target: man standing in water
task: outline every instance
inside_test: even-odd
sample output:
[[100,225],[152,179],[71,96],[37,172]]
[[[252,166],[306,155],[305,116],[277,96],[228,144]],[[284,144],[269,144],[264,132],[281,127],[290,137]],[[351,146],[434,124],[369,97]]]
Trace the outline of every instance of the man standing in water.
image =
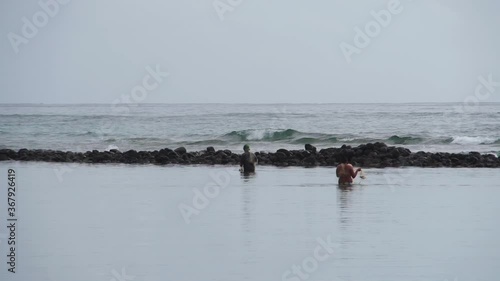
[[240,171],[244,173],[254,173],[255,171],[255,165],[257,164],[258,160],[255,154],[251,152],[250,153],[250,148],[248,144],[245,144],[243,148],[244,152],[241,156],[240,161]]
[[337,166],[336,173],[337,177],[339,178],[338,183],[340,185],[347,185],[352,184],[353,180],[357,175],[357,173],[361,171],[361,168],[357,168],[355,172],[353,167],[349,162],[347,156],[342,156],[341,161],[341,163]]

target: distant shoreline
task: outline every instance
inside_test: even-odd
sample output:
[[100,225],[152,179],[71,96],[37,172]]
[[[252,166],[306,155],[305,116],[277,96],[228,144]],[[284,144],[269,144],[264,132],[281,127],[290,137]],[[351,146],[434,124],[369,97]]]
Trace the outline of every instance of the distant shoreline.
[[[408,148],[388,146],[384,143],[377,142],[364,144],[354,147],[344,145],[339,148],[327,148],[319,150],[310,144],[306,144],[304,150],[294,150],[280,149],[275,152],[255,152],[260,165],[269,165],[282,167],[291,166],[313,167],[322,166],[337,166],[342,156],[347,156],[351,159],[351,163],[356,166],[370,168],[403,167],[443,167],[500,168],[500,158],[492,154],[482,154],[478,152],[460,153],[432,152],[411,152]],[[9,149],[0,149],[0,161],[28,161],[66,163],[105,163],[144,164],[165,165],[169,164],[186,165],[239,165],[240,154],[234,153],[229,150],[215,150],[212,146],[203,151],[187,151],[183,146],[174,150],[168,148],[152,151],[139,151],[131,150],[124,152],[113,149],[109,151],[97,151],[77,152],[36,149],[32,150],[26,149],[21,149],[17,151]]]

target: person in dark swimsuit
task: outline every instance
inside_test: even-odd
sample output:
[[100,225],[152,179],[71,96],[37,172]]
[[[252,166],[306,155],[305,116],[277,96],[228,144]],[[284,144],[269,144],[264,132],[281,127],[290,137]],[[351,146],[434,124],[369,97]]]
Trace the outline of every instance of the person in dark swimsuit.
[[258,162],[258,160],[255,154],[251,152],[250,153],[250,148],[248,144],[245,144],[243,148],[245,152],[241,155],[240,162],[240,171],[244,173],[254,173],[255,171],[255,167]]
[[357,168],[356,171],[355,171],[353,166],[349,163],[348,158],[344,156],[343,158],[342,156],[341,163],[337,166],[336,173],[337,177],[339,178],[338,183],[340,185],[348,185],[352,184],[353,180],[361,170],[361,168]]

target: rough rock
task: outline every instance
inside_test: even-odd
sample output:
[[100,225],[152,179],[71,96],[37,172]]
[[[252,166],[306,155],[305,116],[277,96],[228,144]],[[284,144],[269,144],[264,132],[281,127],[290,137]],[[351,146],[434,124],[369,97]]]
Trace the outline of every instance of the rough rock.
[[[411,166],[424,167],[478,167],[496,168],[500,167],[500,160],[497,156],[490,154],[482,154],[477,152],[461,153],[447,153],[439,152],[435,153],[419,151],[412,153],[408,148],[389,146],[383,143],[369,143],[354,147],[344,145],[339,148],[324,148],[318,151],[315,147],[309,144],[305,146],[305,150],[289,150],[282,148],[273,153],[261,151],[255,153],[260,165],[293,166],[313,167],[318,166],[337,166],[344,155],[349,157],[354,165],[367,168],[372,167],[378,168]],[[168,148],[164,148],[158,151],[140,151],[130,150],[123,153],[117,150],[101,151],[94,150],[85,152],[80,152],[45,150],[38,149],[30,150],[24,148],[16,151],[9,149],[0,149],[0,161],[7,161],[11,160],[20,161],[67,162],[80,163],[118,163],[141,164],[155,164],[159,165],[172,164],[187,165],[191,164],[222,165],[239,165],[240,154],[233,153],[229,150],[216,150],[209,146],[205,151],[188,151],[183,147],[173,150]]]

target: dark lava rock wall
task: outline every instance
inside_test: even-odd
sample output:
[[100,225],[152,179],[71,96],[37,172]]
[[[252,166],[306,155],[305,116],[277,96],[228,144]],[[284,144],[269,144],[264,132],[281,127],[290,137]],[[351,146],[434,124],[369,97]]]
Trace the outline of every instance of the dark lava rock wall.
[[[305,150],[295,150],[279,149],[275,153],[267,152],[255,152],[260,165],[289,166],[302,166],[306,167],[323,166],[337,166],[343,157],[348,157],[353,165],[361,167],[374,167],[378,168],[410,166],[423,167],[482,167],[493,168],[500,167],[500,159],[493,155],[487,155],[476,152],[464,153],[433,153],[421,151],[414,153],[407,149],[402,147],[387,146],[386,144],[377,142],[365,144],[356,147],[344,146],[337,148],[328,148],[319,150],[308,143]],[[198,151],[190,152],[182,147],[174,150],[168,148],[152,151],[139,151],[131,150],[124,152],[116,150],[104,151],[68,152],[49,150],[35,150],[21,149],[17,151],[9,149],[0,149],[0,161],[12,160],[23,161],[65,162],[84,163],[116,163],[139,164],[156,164],[160,165],[171,164],[202,164],[211,165],[215,164],[228,165],[239,165],[240,155],[227,150],[216,150],[212,147],[208,147],[205,151]]]

